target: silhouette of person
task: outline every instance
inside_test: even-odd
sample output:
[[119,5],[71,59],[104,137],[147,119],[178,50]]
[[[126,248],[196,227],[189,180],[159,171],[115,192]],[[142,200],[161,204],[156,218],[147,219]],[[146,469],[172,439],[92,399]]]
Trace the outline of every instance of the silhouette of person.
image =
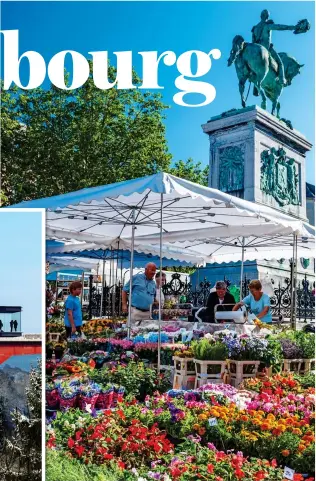
[[18,323],[16,319],[13,324],[14,324],[14,329],[16,333],[17,331]]
[[11,332],[13,332],[13,328],[14,324],[13,320],[11,320],[10,323]]

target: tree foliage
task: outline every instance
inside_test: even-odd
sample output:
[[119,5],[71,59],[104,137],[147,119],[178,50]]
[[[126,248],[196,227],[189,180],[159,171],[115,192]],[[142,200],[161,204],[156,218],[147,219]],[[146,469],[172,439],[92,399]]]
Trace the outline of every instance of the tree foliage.
[[[96,89],[91,74],[88,80],[81,88],[70,91],[59,89],[52,85],[46,90],[39,88],[25,91],[16,87],[2,93],[1,133],[2,141],[2,154],[0,200],[3,205],[12,204],[27,200],[55,195],[93,186],[106,184],[153,174],[162,170],[198,183],[207,184],[207,169],[202,169],[200,163],[195,164],[191,158],[186,161],[181,160],[171,167],[171,155],[168,151],[164,121],[167,106],[161,101],[161,95],[139,89],[120,90],[115,88],[104,90]],[[114,67],[109,66],[109,80],[113,82],[116,76],[116,71]],[[139,85],[141,81],[134,72],[134,85]]]
[[[47,91],[41,88],[25,91],[14,88],[3,93],[2,102],[2,191],[10,203],[45,196],[50,196],[83,188],[148,175],[168,168],[171,156],[168,152],[163,121],[166,106],[161,102],[160,94],[145,92],[139,89],[121,90],[114,88],[107,90],[96,89],[91,75],[87,82],[80,88],[73,91],[61,90],[52,85]],[[114,67],[109,67],[109,77],[112,82],[116,75]],[[140,84],[140,79],[134,73],[134,85]]]
[[189,158],[185,161],[181,160],[175,163],[174,167],[169,169],[170,173],[181,178],[183,178],[202,185],[207,186],[208,184],[209,167],[207,166],[203,168],[200,162],[195,163],[192,158]]
[[29,386],[27,389],[28,411],[28,416],[24,415],[17,409],[11,413],[14,426],[14,431],[9,435],[5,435],[2,444],[0,452],[0,479],[4,481],[41,481],[41,462],[42,457],[41,448],[41,428],[42,424],[41,413],[42,387],[41,377],[41,363],[39,362],[38,367],[31,370]]

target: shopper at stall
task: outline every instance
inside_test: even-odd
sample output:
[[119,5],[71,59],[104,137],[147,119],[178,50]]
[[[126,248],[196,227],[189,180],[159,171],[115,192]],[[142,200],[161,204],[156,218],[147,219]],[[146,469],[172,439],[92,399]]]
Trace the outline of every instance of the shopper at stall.
[[215,308],[217,305],[217,311],[232,311],[235,304],[235,298],[227,290],[227,284],[223,281],[217,281],[215,287],[215,292],[211,292],[209,295],[206,306],[206,310],[203,314],[203,321],[213,323],[215,322]]
[[259,319],[263,322],[268,323],[272,323],[272,317],[270,305],[270,297],[262,292],[262,283],[258,280],[252,280],[249,285],[250,294],[241,301],[234,306],[233,311],[237,310],[244,305],[248,307],[253,314]]
[[[160,294],[160,284],[162,288],[166,283],[166,274],[163,272],[158,271],[156,274],[155,278],[156,284],[156,297],[154,303],[154,307],[159,308]],[[162,289],[161,290],[161,301],[162,307],[163,309],[164,301],[164,295]]]
[[[156,272],[156,265],[153,263],[148,263],[145,268],[145,272],[134,275],[132,279],[132,292],[129,296],[129,302],[131,302],[131,321],[134,322],[138,321],[139,322],[150,319],[150,309],[156,297],[156,283],[154,279]],[[122,291],[122,309],[123,313],[128,313],[128,294],[130,294],[130,281],[128,281]]]
[[18,324],[17,320],[14,320],[14,329],[16,333],[17,331]]
[[3,329],[3,323],[1,319],[0,322],[0,333]]
[[65,313],[64,320],[67,337],[71,337],[71,335],[77,335],[81,336],[82,317],[82,313],[81,304],[79,297],[81,293],[82,289],[82,282],[76,281],[71,283],[69,287],[70,293],[66,300],[65,305]]
[[14,323],[12,319],[10,322],[10,329],[12,333],[13,331]]

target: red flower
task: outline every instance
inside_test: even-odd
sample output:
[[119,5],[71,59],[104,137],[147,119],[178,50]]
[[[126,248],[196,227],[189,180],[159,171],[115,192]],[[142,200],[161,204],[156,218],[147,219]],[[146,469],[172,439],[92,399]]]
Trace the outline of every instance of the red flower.
[[214,466],[213,464],[209,464],[208,463],[207,468],[208,473],[212,474],[214,471]]
[[276,459],[273,459],[271,462],[271,466],[275,468],[276,466],[277,468],[277,463]]
[[293,481],[304,481],[304,476],[303,478],[302,474],[294,474]]
[[258,471],[255,475],[255,481],[259,481],[266,478],[266,473],[263,471]]
[[108,454],[108,453],[104,455],[104,459],[109,460],[113,459],[114,456],[112,454]]
[[71,438],[69,438],[68,441],[68,446],[70,449],[74,447],[75,443],[73,439]]
[[75,451],[79,458],[80,457],[81,457],[84,451],[85,450],[83,446],[76,446],[75,449]]
[[238,467],[235,471],[235,474],[238,479],[241,479],[245,477],[245,473],[241,470]]
[[120,469],[125,469],[125,463],[121,461],[117,461],[119,462],[117,464]]

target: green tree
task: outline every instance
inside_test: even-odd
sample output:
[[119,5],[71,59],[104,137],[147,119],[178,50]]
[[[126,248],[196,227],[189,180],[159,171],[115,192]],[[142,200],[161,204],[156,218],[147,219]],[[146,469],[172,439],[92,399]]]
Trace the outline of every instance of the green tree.
[[[49,89],[21,90],[15,87],[3,92],[1,132],[2,138],[2,175],[1,196],[3,203],[13,204],[25,200],[54,195],[88,187],[120,181],[168,170],[170,164],[171,156],[168,151],[163,120],[167,106],[162,103],[160,94],[143,91],[138,89],[120,90],[116,89],[102,90],[95,88],[91,74],[89,80],[80,88],[73,91],[60,90],[52,85]],[[116,72],[113,67],[109,67],[109,80],[115,81]],[[134,85],[140,84],[140,79],[134,73]]]
[[174,167],[170,168],[169,171],[172,174],[181,178],[206,186],[208,185],[209,166],[203,168],[200,162],[195,163],[192,158],[188,158],[186,161],[180,160],[175,163]]
[[42,460],[41,439],[41,424],[42,426],[41,411],[42,387],[41,363],[39,362],[37,369],[32,369],[30,375],[29,386],[26,390],[28,405],[28,416],[24,415],[16,409],[11,415],[14,425],[14,429],[12,433],[4,438],[0,452],[0,479],[6,481],[41,481],[41,464]]

